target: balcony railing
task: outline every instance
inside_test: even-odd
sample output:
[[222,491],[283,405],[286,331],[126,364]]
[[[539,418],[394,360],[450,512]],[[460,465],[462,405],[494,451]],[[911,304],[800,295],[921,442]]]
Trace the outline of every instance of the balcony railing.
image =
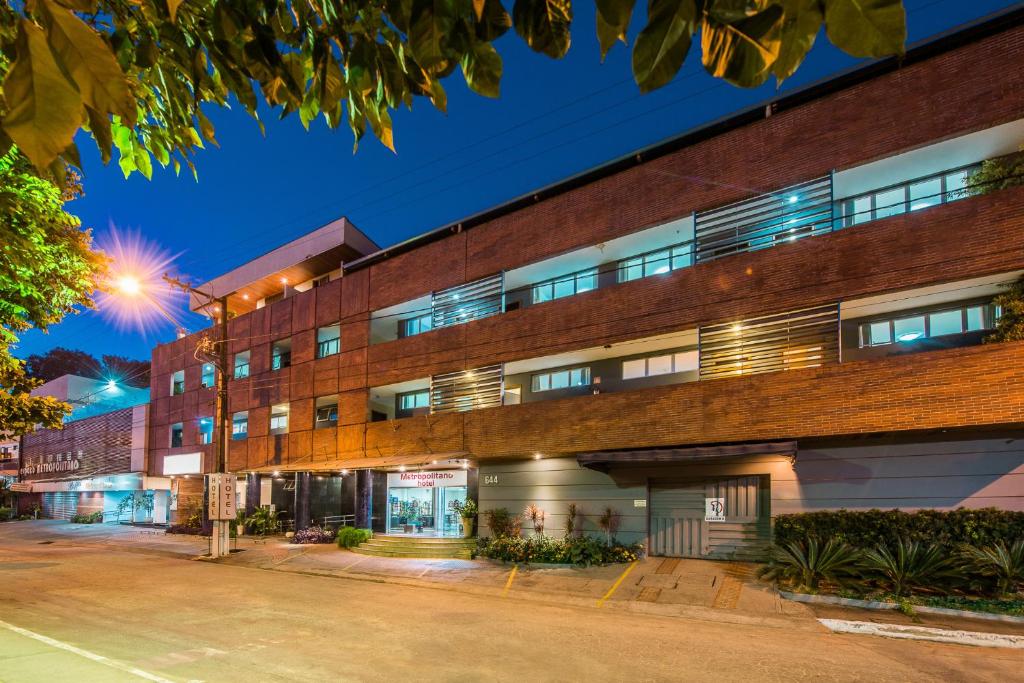
[[503,374],[503,366],[498,364],[470,370],[436,375],[431,378],[430,395],[430,403],[431,413],[439,413],[460,412],[501,405]]
[[433,318],[433,329],[447,327],[494,315],[502,311],[504,282],[503,273],[498,274],[458,286],[434,292],[432,296],[431,306]]

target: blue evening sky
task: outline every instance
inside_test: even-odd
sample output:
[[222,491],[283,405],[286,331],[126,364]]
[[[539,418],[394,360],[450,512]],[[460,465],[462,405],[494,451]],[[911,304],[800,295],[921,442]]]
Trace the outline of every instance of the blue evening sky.
[[[676,80],[654,93],[641,96],[631,78],[628,48],[617,44],[604,64],[600,63],[591,3],[577,3],[571,50],[560,62],[531,52],[511,31],[497,43],[505,62],[500,98],[492,101],[469,92],[458,72],[445,82],[449,97],[448,114],[439,113],[424,99],[394,115],[396,155],[367,135],[353,155],[351,134],[346,127],[331,131],[320,118],[306,132],[294,115],[280,122],[271,112],[265,113],[266,137],[241,109],[210,111],[220,145],[198,155],[198,183],[185,171],[177,178],[171,169],[155,169],[151,182],[136,174],[126,181],[115,162],[103,167],[91,139],[81,139],[85,196],[68,206],[101,240],[113,225],[121,231],[133,231],[177,256],[173,270],[198,284],[343,215],[383,246],[404,240],[774,96],[778,92],[773,82],[754,90],[741,90],[705,75],[699,63],[699,45],[695,45]],[[57,346],[79,348],[99,356],[107,352],[147,359],[153,345],[174,338],[169,323],[143,331],[119,328],[106,316],[92,311],[69,317],[46,334],[26,333],[16,353],[21,357]],[[906,0],[910,42],[921,40],[1018,3],[1007,0]],[[782,86],[782,92],[826,77],[858,63],[832,47],[821,34],[816,45],[795,76]],[[179,302],[186,325],[193,330],[203,327],[203,318],[184,314],[183,302]],[[635,17],[633,36],[641,27]]]

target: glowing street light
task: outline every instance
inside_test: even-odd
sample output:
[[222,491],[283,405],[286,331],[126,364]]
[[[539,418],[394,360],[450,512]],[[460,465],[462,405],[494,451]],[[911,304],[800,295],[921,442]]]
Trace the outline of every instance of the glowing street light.
[[142,286],[138,278],[132,275],[123,275],[117,279],[116,285],[118,292],[126,296],[133,297],[138,296],[142,291]]

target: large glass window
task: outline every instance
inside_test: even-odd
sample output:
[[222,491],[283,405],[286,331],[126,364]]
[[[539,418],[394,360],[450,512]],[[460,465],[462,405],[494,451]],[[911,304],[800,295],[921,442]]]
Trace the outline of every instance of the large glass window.
[[980,304],[971,306],[947,309],[923,314],[897,317],[860,324],[860,347],[885,345],[895,343],[906,343],[925,338],[939,337],[993,329],[999,317],[999,308],[991,304]]
[[402,410],[411,410],[429,407],[430,403],[429,396],[429,390],[418,391],[399,394],[399,408]]
[[171,395],[179,395],[184,393],[185,385],[185,374],[183,369],[172,373],[171,384]]
[[620,261],[618,268],[618,282],[625,282],[653,275],[667,273],[671,271],[692,265],[692,246],[689,242]]
[[402,337],[414,336],[432,330],[433,315],[428,313],[399,321],[399,336]]
[[329,325],[317,329],[317,358],[323,358],[340,353],[340,324]]
[[232,420],[232,439],[237,440],[246,438],[248,429],[248,415],[247,411],[233,413]]
[[590,367],[580,367],[575,368],[535,374],[531,377],[532,392],[537,392],[590,385]]
[[279,404],[271,407],[270,424],[270,429],[271,433],[278,433],[285,432],[288,430],[289,404]]
[[203,417],[198,420],[199,436],[199,440],[200,444],[208,444],[212,443],[214,430],[214,422],[212,417]]
[[174,448],[183,446],[183,435],[184,429],[182,423],[176,423],[171,425],[170,430],[170,447]]
[[237,352],[234,357],[234,379],[243,379],[249,377],[250,371],[250,351]]
[[596,289],[598,272],[595,268],[533,285],[532,290],[532,303],[536,304],[585,292]]
[[291,348],[291,338],[274,342],[272,346],[271,365],[271,370],[279,370],[290,366]]
[[622,378],[625,380],[698,370],[698,355],[696,351],[686,351],[682,352],[652,355],[648,357],[623,361],[622,366]]
[[941,173],[844,199],[839,202],[839,212],[841,216],[841,225],[850,226],[885,217],[919,210],[966,197],[968,194],[965,190],[969,177],[979,166],[973,165],[968,167]]
[[202,387],[207,388],[215,386],[216,380],[215,366],[211,363],[207,363],[202,365],[201,383]]

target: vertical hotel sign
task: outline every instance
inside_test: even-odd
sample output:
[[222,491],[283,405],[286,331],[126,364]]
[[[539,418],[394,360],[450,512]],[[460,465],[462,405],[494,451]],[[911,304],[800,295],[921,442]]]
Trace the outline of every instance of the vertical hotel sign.
[[458,487],[467,485],[467,474],[465,470],[447,470],[443,471],[425,471],[388,473],[388,488],[429,488]]

